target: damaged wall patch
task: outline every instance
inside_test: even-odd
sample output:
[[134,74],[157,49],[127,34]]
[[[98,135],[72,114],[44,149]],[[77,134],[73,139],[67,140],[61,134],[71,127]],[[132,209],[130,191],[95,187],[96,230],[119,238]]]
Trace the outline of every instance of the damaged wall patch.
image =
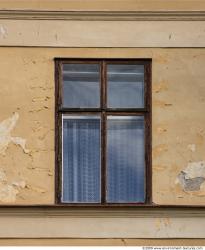
[[16,197],[19,193],[20,189],[21,189],[25,188],[26,184],[25,181],[21,180],[17,181],[13,181],[12,183],[7,180],[7,178],[6,174],[4,170],[0,168],[0,202],[7,203],[12,203],[16,201]]
[[185,169],[181,171],[177,177],[176,183],[179,183],[182,187],[184,191],[197,191],[201,190],[201,185],[204,183],[205,179],[205,161],[200,161],[198,162],[190,162]]
[[26,140],[22,138],[18,137],[12,137],[11,134],[12,130],[14,129],[19,118],[19,114],[16,112],[9,118],[5,120],[0,123],[0,154],[5,154],[5,152],[11,142],[12,142],[16,145],[18,145],[22,148],[25,153],[29,153],[29,151],[30,150],[26,149]]

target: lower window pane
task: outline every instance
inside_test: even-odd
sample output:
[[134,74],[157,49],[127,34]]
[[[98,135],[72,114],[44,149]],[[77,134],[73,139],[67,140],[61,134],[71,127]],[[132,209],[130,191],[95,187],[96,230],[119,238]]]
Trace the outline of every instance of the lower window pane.
[[107,192],[107,196],[106,200],[110,203],[130,203],[145,202],[145,167],[144,132],[144,116],[108,116],[107,127]]
[[96,116],[69,116],[63,115],[63,150],[62,156],[63,160],[62,179],[62,202],[71,203],[99,203],[101,199],[100,194],[100,117]]

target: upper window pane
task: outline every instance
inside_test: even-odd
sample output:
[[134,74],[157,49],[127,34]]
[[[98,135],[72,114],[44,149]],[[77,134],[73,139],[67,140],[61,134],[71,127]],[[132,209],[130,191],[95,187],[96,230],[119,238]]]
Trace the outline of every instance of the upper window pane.
[[107,66],[107,84],[108,108],[144,108],[144,65],[130,65],[126,64],[126,65],[121,64],[115,65],[111,64]]
[[100,107],[100,68],[98,64],[81,64],[77,63],[75,64],[71,63],[69,64],[63,64],[63,102],[62,100],[63,107],[70,108],[96,108]]

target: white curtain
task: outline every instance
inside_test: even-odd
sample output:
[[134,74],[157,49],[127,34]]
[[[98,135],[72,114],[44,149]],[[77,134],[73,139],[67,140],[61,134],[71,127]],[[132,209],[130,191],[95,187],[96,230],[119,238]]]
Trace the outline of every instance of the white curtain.
[[144,178],[145,170],[144,135],[144,117],[140,116],[109,116],[107,126],[107,180],[108,184],[107,195],[107,201],[112,203],[119,202],[125,203],[132,202],[145,202],[145,176]]
[[63,184],[62,200],[63,202],[80,203],[80,202],[84,203],[91,202],[96,203],[100,202],[100,143],[100,117],[86,117],[82,116],[70,117],[68,116],[63,118],[63,179],[62,186]]

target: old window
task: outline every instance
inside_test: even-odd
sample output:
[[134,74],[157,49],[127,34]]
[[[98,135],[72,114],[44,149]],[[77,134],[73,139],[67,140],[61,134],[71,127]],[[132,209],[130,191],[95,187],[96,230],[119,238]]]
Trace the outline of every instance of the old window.
[[57,183],[57,202],[68,204],[110,205],[125,204],[131,205],[148,203],[150,200],[150,184],[151,180],[150,171],[150,117],[151,113],[150,108],[150,70],[151,64],[150,60],[67,60],[56,59],[56,141]]

